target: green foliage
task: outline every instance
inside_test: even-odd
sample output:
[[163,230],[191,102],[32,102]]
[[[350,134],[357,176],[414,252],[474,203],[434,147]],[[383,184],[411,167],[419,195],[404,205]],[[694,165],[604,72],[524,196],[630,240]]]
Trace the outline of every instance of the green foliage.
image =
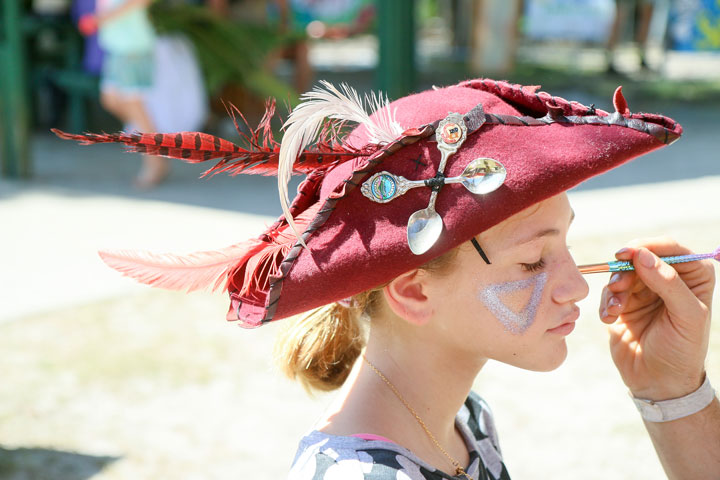
[[430,19],[441,16],[440,7],[437,0],[420,0],[416,2],[417,14],[417,18],[420,23],[426,22]]
[[151,17],[157,31],[163,34],[182,33],[193,43],[204,75],[207,88],[211,95],[217,94],[220,89],[228,85],[240,85],[260,98],[272,96],[278,98],[296,97],[290,86],[276,78],[265,70],[265,63],[269,53],[299,39],[298,34],[283,34],[271,26],[231,21],[206,8],[188,5],[169,6],[162,3],[154,3],[150,9]]

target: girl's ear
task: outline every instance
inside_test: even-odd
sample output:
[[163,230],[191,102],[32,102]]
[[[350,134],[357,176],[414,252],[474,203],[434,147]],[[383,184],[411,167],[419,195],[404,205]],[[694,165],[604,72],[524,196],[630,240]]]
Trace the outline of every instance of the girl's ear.
[[405,273],[397,277],[384,287],[383,290],[388,305],[397,316],[412,324],[419,325],[426,324],[430,319],[433,313],[432,307],[426,294],[427,287],[425,282],[428,273],[417,269]]

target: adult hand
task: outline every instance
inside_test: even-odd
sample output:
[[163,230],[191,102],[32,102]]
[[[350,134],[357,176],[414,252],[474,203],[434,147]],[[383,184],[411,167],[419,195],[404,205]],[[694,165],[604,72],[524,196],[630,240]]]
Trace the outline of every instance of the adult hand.
[[614,273],[602,293],[600,315],[602,321],[609,324],[611,354],[623,380],[635,397],[657,401],[682,397],[697,390],[704,380],[704,363],[708,348],[712,298],[715,281],[714,269],[710,261],[695,261],[671,266],[659,260],[658,256],[690,254],[689,250],[666,238],[657,238],[644,241],[637,241],[616,253],[617,260],[632,260],[636,271]]

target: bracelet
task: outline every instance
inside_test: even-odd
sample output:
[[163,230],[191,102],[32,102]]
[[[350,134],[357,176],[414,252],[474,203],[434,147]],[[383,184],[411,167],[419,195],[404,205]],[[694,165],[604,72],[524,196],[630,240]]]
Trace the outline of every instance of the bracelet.
[[689,416],[700,411],[709,405],[715,397],[715,392],[710,384],[709,379],[706,374],[703,384],[694,392],[679,398],[661,401],[655,401],[637,398],[630,394],[643,419],[650,422],[667,422]]

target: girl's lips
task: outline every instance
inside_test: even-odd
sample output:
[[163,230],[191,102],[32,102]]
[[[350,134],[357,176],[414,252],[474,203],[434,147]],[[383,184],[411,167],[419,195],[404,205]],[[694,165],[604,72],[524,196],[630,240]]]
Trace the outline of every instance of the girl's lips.
[[575,305],[572,312],[563,319],[565,322],[558,326],[551,329],[547,330],[549,333],[553,333],[561,335],[568,335],[574,330],[576,321],[579,317],[579,308]]
[[568,335],[574,330],[575,326],[575,322],[569,322],[561,325],[552,329],[549,329],[548,332],[565,336],[566,335]]

